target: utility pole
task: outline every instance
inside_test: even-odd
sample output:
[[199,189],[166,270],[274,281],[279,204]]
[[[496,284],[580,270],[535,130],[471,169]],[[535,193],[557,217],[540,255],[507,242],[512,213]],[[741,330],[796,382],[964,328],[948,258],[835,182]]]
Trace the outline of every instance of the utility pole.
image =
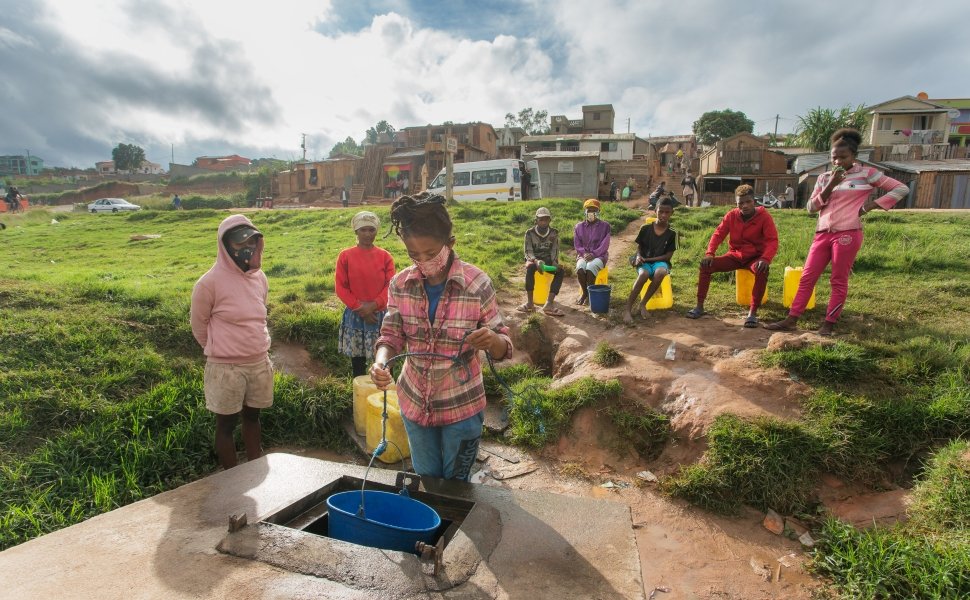
[[302,138],[301,144],[302,154],[302,158],[303,162],[306,162],[306,135],[307,134],[303,133],[301,134]]
[[446,197],[450,202],[453,197],[453,170],[453,159],[454,147],[456,150],[456,141],[451,136],[451,127],[448,127],[445,139],[446,178]]
[[627,131],[628,135],[630,132],[631,120],[628,116],[627,123]]
[[776,114],[775,125],[773,137],[772,142],[773,140],[773,144],[777,146],[777,135],[778,123],[780,116],[781,115]]
[[174,163],[174,143],[172,143],[171,146],[171,163],[175,164]]

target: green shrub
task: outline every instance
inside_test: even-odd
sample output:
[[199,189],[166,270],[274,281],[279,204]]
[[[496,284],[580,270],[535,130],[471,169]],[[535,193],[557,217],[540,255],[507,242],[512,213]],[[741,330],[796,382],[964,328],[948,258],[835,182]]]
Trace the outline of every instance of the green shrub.
[[606,341],[601,341],[598,344],[591,358],[592,361],[605,368],[613,367],[623,361],[623,355]]

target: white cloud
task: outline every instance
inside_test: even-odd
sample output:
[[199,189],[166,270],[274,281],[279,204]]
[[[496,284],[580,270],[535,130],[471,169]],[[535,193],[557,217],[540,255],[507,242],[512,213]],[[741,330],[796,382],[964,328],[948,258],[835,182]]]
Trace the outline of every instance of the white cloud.
[[[269,3],[241,3],[230,0],[109,0],[78,2],[26,1],[6,10],[0,33],[0,58],[9,81],[7,111],[0,115],[0,140],[17,139],[13,148],[28,146],[53,164],[86,164],[107,156],[119,140],[144,144],[152,160],[165,161],[174,142],[179,163],[201,154],[236,151],[254,156],[298,157],[301,132],[308,134],[308,157],[324,157],[332,144],[349,136],[360,139],[366,129],[382,118],[397,126],[480,120],[501,126],[507,113],[529,106],[578,117],[582,103],[614,103],[617,131],[625,131],[628,117],[634,133],[658,135],[689,132],[692,122],[705,111],[726,108],[745,111],[761,132],[774,126],[774,114],[782,114],[781,132],[810,107],[874,102],[925,89],[932,95],[959,97],[967,91],[957,86],[970,65],[968,41],[934,35],[937,15],[962,6],[957,0],[944,0],[938,13],[913,4],[876,12],[863,4],[785,0],[754,5],[695,0],[678,2],[588,1],[522,2],[511,12],[437,15],[441,11],[469,11],[465,3],[430,8],[400,0],[353,31],[338,31],[341,6],[322,0],[279,0]],[[438,22],[471,23],[461,32],[435,28]]]

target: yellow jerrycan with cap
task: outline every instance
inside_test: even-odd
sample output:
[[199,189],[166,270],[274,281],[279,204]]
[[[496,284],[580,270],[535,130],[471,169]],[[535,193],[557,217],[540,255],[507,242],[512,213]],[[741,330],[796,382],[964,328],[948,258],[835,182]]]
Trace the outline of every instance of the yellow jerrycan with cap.
[[[802,267],[790,267],[786,266],[784,274],[783,295],[783,306],[788,309],[792,304],[798,289],[803,269]],[[811,309],[815,307],[816,303],[816,290],[813,288],[811,296],[806,305],[805,309]]]
[[[384,453],[377,458],[385,463],[395,463],[411,456],[406,432],[401,414],[396,391],[387,390],[387,410],[388,416],[385,436],[388,443]],[[366,448],[368,453],[372,452],[381,441],[382,427],[382,417],[384,402],[384,392],[378,391],[367,397]]]

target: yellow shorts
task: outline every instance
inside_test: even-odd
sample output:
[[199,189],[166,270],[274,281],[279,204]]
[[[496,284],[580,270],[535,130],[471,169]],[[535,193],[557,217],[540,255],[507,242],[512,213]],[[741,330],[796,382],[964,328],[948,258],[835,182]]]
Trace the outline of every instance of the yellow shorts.
[[263,409],[273,405],[273,366],[268,357],[264,361],[248,364],[206,363],[204,374],[204,391],[207,409],[217,414],[230,415],[241,412],[243,406]]

